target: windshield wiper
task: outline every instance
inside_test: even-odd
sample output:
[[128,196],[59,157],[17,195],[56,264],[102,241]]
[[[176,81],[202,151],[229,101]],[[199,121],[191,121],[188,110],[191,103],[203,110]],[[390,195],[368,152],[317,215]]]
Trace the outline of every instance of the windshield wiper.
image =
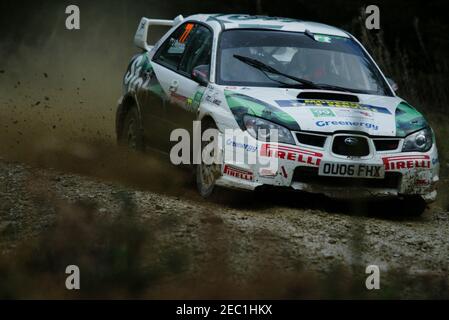
[[[284,73],[256,59],[255,59],[248,57],[235,54],[233,56],[237,59],[253,67],[258,69],[264,73],[264,74],[269,73],[280,75],[292,80],[298,82],[304,86],[311,87],[309,88],[319,89],[319,86],[310,81],[290,75]],[[289,85],[285,83],[284,82],[273,79],[269,77],[270,79],[281,83],[285,85]]]
[[[356,93],[366,93],[361,90],[351,89],[334,85],[318,83],[315,83],[311,81],[297,77],[284,73],[256,59],[235,54],[233,56],[237,59],[249,65],[262,71],[264,74],[269,73],[280,75],[300,83],[303,87],[305,86],[309,88],[315,89],[330,90],[347,92]],[[275,81],[281,83],[285,87],[296,88],[297,86],[280,81],[272,78],[267,75],[270,80]]]

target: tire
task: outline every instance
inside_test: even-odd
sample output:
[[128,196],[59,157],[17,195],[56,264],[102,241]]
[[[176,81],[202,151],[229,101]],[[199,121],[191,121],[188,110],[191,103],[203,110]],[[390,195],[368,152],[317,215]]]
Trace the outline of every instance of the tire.
[[405,196],[401,201],[401,210],[403,214],[408,216],[417,217],[421,216],[425,211],[427,207],[427,204],[424,199],[420,196]]
[[[201,160],[201,164],[195,165],[195,176],[196,184],[198,191],[202,197],[207,198],[211,197],[216,189],[215,182],[221,174],[221,165],[217,164],[213,164],[209,165],[203,163],[202,155],[203,149],[210,141],[201,141],[201,152],[200,156]],[[201,123],[201,137],[204,131],[208,129],[217,129],[216,124],[211,120],[206,120]]]
[[135,107],[132,107],[127,113],[123,121],[123,126],[118,140],[120,145],[126,146],[130,149],[135,151],[142,152],[144,151],[144,143],[143,130],[142,130],[140,117],[138,111]]

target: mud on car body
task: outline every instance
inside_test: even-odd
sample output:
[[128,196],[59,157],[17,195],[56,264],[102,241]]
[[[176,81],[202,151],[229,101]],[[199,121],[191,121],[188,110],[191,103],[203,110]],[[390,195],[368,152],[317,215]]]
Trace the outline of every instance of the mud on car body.
[[[144,51],[133,57],[124,78],[124,92],[117,109],[117,133],[119,140],[137,149],[151,148],[169,152],[173,144],[170,140],[170,132],[177,128],[192,129],[192,120],[201,120],[204,128],[217,128],[222,135],[228,129],[233,129],[234,137],[226,138],[222,146],[242,155],[256,154],[261,158],[276,159],[277,167],[268,169],[260,165],[224,158],[222,163],[213,167],[204,164],[196,165],[198,188],[203,196],[209,196],[216,186],[253,190],[262,186],[280,186],[337,197],[400,197],[410,201],[435,201],[439,167],[434,133],[422,114],[395,94],[393,81],[385,77],[370,55],[350,33],[327,25],[291,19],[242,15],[194,15],[187,18],[179,16],[173,20],[155,20],[142,18],[135,36],[135,44]],[[165,25],[171,29],[154,45],[147,44],[148,33],[153,25]],[[279,135],[276,142],[260,138],[257,130],[262,128],[276,131]]]

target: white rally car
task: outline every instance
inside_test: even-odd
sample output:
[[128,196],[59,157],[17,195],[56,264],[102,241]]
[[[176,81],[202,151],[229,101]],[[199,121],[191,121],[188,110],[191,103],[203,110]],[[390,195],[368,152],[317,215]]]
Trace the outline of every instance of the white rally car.
[[[324,24],[284,18],[242,15],[201,14],[184,18],[180,16],[172,20],[141,19],[134,41],[143,51],[132,58],[124,78],[124,93],[119,102],[116,123],[118,140],[136,149],[156,149],[169,153],[174,143],[169,136],[177,127],[192,130],[192,121],[201,120],[202,129],[217,128],[223,139],[220,152],[232,151],[245,157],[222,157],[221,164],[196,164],[196,178],[200,193],[204,196],[210,195],[216,186],[253,190],[263,186],[281,186],[304,191],[348,198],[372,196],[401,197],[414,204],[433,201],[436,197],[439,168],[434,132],[421,114],[413,107],[395,94],[396,86],[392,80],[386,78],[363,46],[348,32]],[[147,39],[154,26],[168,26],[169,30],[155,45],[149,45]],[[265,167],[258,162],[241,161],[251,155],[276,161],[276,166]],[[270,140],[270,131],[277,132],[277,139]],[[233,136],[224,136],[227,129],[233,129]],[[266,131],[262,138],[260,128]]]

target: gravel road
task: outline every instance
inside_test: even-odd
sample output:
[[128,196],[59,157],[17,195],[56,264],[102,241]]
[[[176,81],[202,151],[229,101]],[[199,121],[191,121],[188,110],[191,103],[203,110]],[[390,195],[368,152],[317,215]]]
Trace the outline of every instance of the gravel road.
[[[391,209],[396,203],[356,203],[336,201],[319,196],[296,193],[276,192],[259,194],[224,192],[223,198],[213,202],[202,200],[189,190],[190,186],[186,184],[168,192],[158,192],[114,181],[106,182],[94,177],[62,173],[53,169],[44,169],[17,163],[0,161],[0,245],[3,255],[11,254],[22,243],[38,238],[56,223],[61,205],[68,206],[78,203],[94,203],[95,214],[101,217],[106,215],[117,216],[123,211],[123,194],[134,204],[139,223],[151,226],[159,248],[177,248],[188,253],[188,263],[179,276],[163,285],[169,287],[180,279],[200,277],[205,271],[218,266],[235,281],[247,281],[263,270],[274,270],[281,274],[295,275],[309,272],[326,277],[331,276],[337,266],[348,268],[362,276],[366,265],[378,265],[382,272],[397,272],[412,279],[437,279],[438,284],[445,283],[434,295],[447,294],[449,244],[448,239],[449,213],[437,205],[431,206],[421,218],[411,218],[397,214]],[[429,294],[414,290],[415,286],[400,289],[400,296],[420,297]]]

